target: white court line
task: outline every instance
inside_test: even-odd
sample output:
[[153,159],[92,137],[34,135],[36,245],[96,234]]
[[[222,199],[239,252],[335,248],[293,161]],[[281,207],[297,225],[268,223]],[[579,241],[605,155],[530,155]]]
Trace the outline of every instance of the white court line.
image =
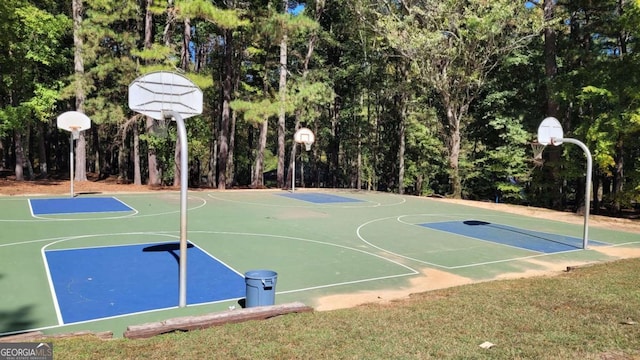
[[326,242],[315,240],[289,236],[265,234],[261,233],[228,232],[218,231],[191,231],[188,233],[204,233],[228,235],[251,236],[262,237],[266,237],[286,239],[307,242],[336,247],[353,251],[358,252],[381,259],[387,262],[389,262],[409,270],[413,274],[418,274],[418,271],[406,265],[391,259],[389,259],[380,255],[363,250],[342,245]]
[[[138,213],[136,209],[113,196],[107,196],[103,197],[96,197],[93,199],[108,199],[110,198],[119,202],[128,208],[129,210],[105,211],[101,211],[75,212],[62,213],[48,214],[44,215],[59,215],[82,214],[98,214],[106,212],[126,212],[133,211],[133,214],[128,214],[125,216],[132,216]],[[33,213],[33,209],[31,204],[31,200],[55,200],[61,198],[39,199],[33,199],[29,198],[28,200],[31,211],[32,217],[40,219],[48,219],[48,218],[36,215]],[[62,199],[68,199],[67,197]]]
[[217,262],[223,265],[240,276],[244,278],[244,274],[241,273],[234,268],[229,265],[225,262],[219,259],[213,255],[206,251],[201,247],[191,241],[189,241],[193,246],[197,248],[206,255],[210,257],[216,261]]
[[[58,326],[66,325],[63,320],[57,296],[50,271],[50,268],[46,256],[47,247],[54,245],[61,242],[83,238],[95,237],[99,235],[79,235],[81,236],[76,236],[59,239],[43,246],[41,249],[41,254],[49,286],[58,323]],[[107,246],[88,247],[83,249],[91,248],[104,248],[109,247],[128,246],[126,245],[105,245]],[[158,233],[145,233],[149,235],[168,236],[171,236],[169,235]],[[74,248],[68,248],[70,249],[49,250],[49,251],[70,250],[74,250]],[[134,233],[125,233],[119,235],[130,235]],[[82,249],[84,248],[75,248],[76,249]],[[136,244],[139,245],[140,243]]]
[[[27,222],[68,221],[84,221],[107,220],[117,220],[131,218],[154,217],[178,213],[181,211],[179,210],[150,214],[143,214],[141,215],[137,212],[133,214],[129,214],[120,216],[108,217],[79,218],[52,218],[32,215],[33,219],[0,219],[0,222]],[[200,200],[202,203],[196,206],[191,207],[186,210],[190,211],[199,209],[203,207],[207,204],[207,200],[200,197],[194,196],[190,196],[187,198]],[[98,212],[93,214],[99,214]]]
[[[241,204],[255,205],[267,207],[296,208],[340,208],[345,209],[349,208],[352,209],[371,208],[380,207],[397,206],[406,203],[406,200],[403,196],[398,202],[387,204],[366,200],[358,199],[365,203],[369,203],[369,205],[360,205],[362,206],[355,205],[351,206],[347,205],[332,205],[325,203],[298,205],[290,204],[292,205],[284,204],[273,204],[266,202],[256,202],[236,200],[223,198],[214,196],[214,194],[210,193],[206,196],[217,200]],[[278,196],[278,192],[271,192],[270,194]],[[335,203],[338,204],[345,204],[343,203]]]
[[[396,218],[399,223],[405,224],[411,226],[423,226],[406,222],[402,220],[403,217],[416,216],[446,217],[455,218],[461,218],[469,216],[468,214],[447,215],[435,214],[404,214],[406,215],[393,216],[375,219],[371,220],[360,225],[356,230],[356,234],[360,240],[368,245],[395,256],[427,265],[448,270],[452,270],[480,266],[516,261],[561,254],[581,251],[584,249],[578,249],[552,253],[543,253],[532,250],[525,249],[505,244],[497,244],[493,242],[458,234],[455,235],[492,244],[505,246],[520,250],[535,252],[535,255],[498,260],[487,262],[465,264],[465,265],[448,266],[430,262],[394,252],[382,247],[373,244],[365,239],[361,232],[363,228],[375,222],[387,220]],[[442,231],[442,230],[428,228],[429,230]],[[501,216],[497,214],[491,215],[488,216]]]
[[350,285],[380,280],[383,280],[416,275],[420,273],[416,271],[415,273],[411,273],[403,274],[388,276],[359,280],[337,283],[331,284],[312,287],[304,288],[300,289],[277,292],[277,294],[286,294],[307,291],[320,289],[333,287],[346,285]]
[[[140,243],[121,244],[117,245],[94,246],[82,248],[73,248],[53,250],[47,250],[48,247],[62,242],[84,238],[104,236],[125,236],[134,235],[165,236],[175,238],[178,237],[172,233],[177,233],[177,231],[170,231],[166,232],[133,232],[113,234],[102,234],[82,235],[69,237],[30,241],[30,243],[54,240],[53,241],[41,247],[41,255],[45,269],[49,286],[58,323],[56,326],[46,327],[51,328],[73,324],[78,324],[114,318],[129,316],[146,313],[172,309],[177,307],[164,308],[125,314],[102,318],[70,323],[64,323],[45,253],[47,251],[69,250],[78,249],[116,247],[132,245],[140,245]],[[416,275],[420,273],[417,270],[388,258],[356,248],[304,238],[256,233],[223,232],[215,231],[199,231],[195,230],[188,233],[209,234],[236,235],[241,236],[266,237],[277,238],[307,242],[341,248],[361,253],[378,258],[384,261],[392,263],[408,270],[408,273],[379,277],[356,280],[347,282],[335,283],[313,287],[277,292],[275,294],[281,294],[306,291],[310,290],[348,285],[381,280]],[[205,251],[192,240],[188,241],[217,261],[223,264],[241,276],[245,276],[232,267],[213,256]],[[195,304],[189,306],[226,302],[238,299],[225,299],[219,301]],[[16,246],[25,243],[15,243]]]
[[[479,238],[476,238],[472,236],[456,233],[451,232],[444,230],[431,228],[429,227],[424,227],[418,224],[411,224],[414,226],[421,227],[428,230],[432,230],[441,233],[458,236],[472,240],[480,241],[487,244],[492,245],[502,246],[518,250],[525,251],[530,251],[536,254],[549,254],[542,251],[538,251],[529,249],[524,249],[520,247],[513,245],[498,243],[492,241]],[[401,222],[400,219],[406,215],[398,216],[398,221]],[[435,223],[441,223],[440,221]],[[580,248],[575,250],[581,250]]]

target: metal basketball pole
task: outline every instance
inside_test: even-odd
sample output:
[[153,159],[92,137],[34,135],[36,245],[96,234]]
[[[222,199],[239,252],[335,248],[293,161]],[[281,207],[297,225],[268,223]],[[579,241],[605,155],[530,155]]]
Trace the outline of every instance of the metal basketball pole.
[[561,142],[571,143],[579,146],[584,152],[586,156],[587,160],[586,178],[585,191],[585,203],[584,218],[583,241],[583,249],[587,249],[588,241],[588,230],[590,207],[590,202],[592,174],[592,157],[590,152],[586,145],[580,141],[575,139],[570,138],[566,138],[556,139],[552,138],[552,143],[556,141]]
[[70,133],[70,197],[73,198],[74,196],[74,166],[75,168],[74,159],[74,142],[73,133]]
[[[296,161],[295,156],[294,156],[292,164],[293,167],[292,172],[292,177],[291,192],[294,193],[295,191],[295,185],[296,167]],[[297,143],[296,145],[293,146],[297,146]]]
[[187,133],[184,121],[182,117],[178,112],[171,110],[164,110],[163,113],[166,117],[173,117],[177,123],[178,137],[180,144],[180,241],[179,274],[179,307],[186,307],[187,279],[187,202],[188,180],[188,156]]

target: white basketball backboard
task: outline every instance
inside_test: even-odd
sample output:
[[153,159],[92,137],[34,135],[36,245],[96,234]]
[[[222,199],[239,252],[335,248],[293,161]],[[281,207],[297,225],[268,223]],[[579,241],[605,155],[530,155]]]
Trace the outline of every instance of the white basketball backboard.
[[203,106],[203,93],[195,84],[185,77],[179,74],[164,71],[160,71],[147,74],[138,78],[131,83],[129,87],[129,106],[132,110],[159,120],[166,118],[164,111],[170,110],[179,113],[184,119],[201,114]]
[[311,144],[314,143],[315,139],[314,133],[309,129],[304,127],[296,131],[294,135],[294,141],[298,143],[307,143]]
[[541,123],[538,128],[538,137],[537,139],[538,143],[546,145],[552,144],[557,146],[562,144],[562,142],[554,139],[562,139],[564,136],[562,127],[560,123],[556,118],[552,117],[546,117]]
[[68,111],[58,116],[57,121],[57,127],[63,130],[72,132],[73,131],[81,131],[85,130],[90,129],[91,125],[91,121],[89,117],[81,112],[75,111]]

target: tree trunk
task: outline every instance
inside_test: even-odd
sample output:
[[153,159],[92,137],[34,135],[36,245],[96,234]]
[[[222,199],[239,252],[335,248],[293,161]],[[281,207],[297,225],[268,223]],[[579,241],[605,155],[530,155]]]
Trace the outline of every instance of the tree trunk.
[[[235,110],[231,110],[231,120],[229,138],[229,151],[227,165],[227,186],[233,186],[236,181],[235,152],[236,138],[235,139],[238,114]],[[240,75],[241,73],[239,61],[235,50],[232,49],[232,78],[233,87],[232,90],[232,94],[236,93],[240,87],[241,81]]]
[[331,132],[332,138],[330,144],[329,174],[331,182],[331,186],[335,188],[338,186],[338,177],[340,170],[340,125],[339,127],[340,107],[339,99],[337,97],[334,101],[331,116]]
[[[303,61],[302,75],[303,81],[307,78],[309,70],[308,70],[310,61],[314,51],[315,46],[318,36],[316,32],[313,32],[309,38],[307,46],[307,52]],[[297,144],[293,141],[290,153],[290,165],[287,174],[286,185],[295,183],[295,179],[292,179],[294,171],[296,152],[297,154]],[[315,20],[319,22],[319,20],[324,8],[324,2],[321,1],[316,3],[316,15]],[[302,114],[300,110],[296,110],[295,115],[295,124],[294,128],[296,132],[300,127]],[[304,185],[304,175],[301,171],[301,176],[303,187]],[[285,65],[286,67],[286,60]]]
[[[139,121],[135,120],[132,125],[133,135],[133,152],[134,174],[134,185],[142,185],[141,174],[140,154],[139,143],[139,139],[138,122]],[[137,119],[137,115],[136,118]]]
[[5,151],[5,147],[3,139],[0,136],[0,170],[5,170],[7,165],[7,160],[6,158],[7,154]]
[[43,121],[38,121],[38,131],[39,135],[38,138],[39,164],[39,176],[44,179],[48,178],[48,160],[46,148],[45,139],[47,139],[47,130]]
[[231,119],[229,137],[229,148],[227,162],[227,179],[226,183],[227,187],[231,187],[234,183],[235,173],[234,154],[235,146],[235,133],[236,127],[237,115],[235,111],[231,111]]
[[[157,186],[161,184],[160,169],[159,171],[156,153],[156,149],[148,142],[147,150],[148,180],[147,184],[153,186]],[[153,14],[150,9],[153,4],[153,0],[147,0],[145,19],[145,24],[144,45],[145,49],[151,49],[153,42]],[[154,119],[147,116],[145,118],[145,129],[148,134],[153,135],[153,129]]]
[[620,196],[622,195],[624,188],[624,152],[623,141],[621,137],[619,137],[616,146],[616,152],[614,157],[615,163],[614,168],[615,170],[613,176],[613,210],[616,215],[620,214],[622,209],[621,206]]
[[[212,139],[215,139],[211,142],[207,177],[207,186],[212,187],[216,186],[216,172],[218,159],[217,152],[218,146],[215,128],[213,128],[213,134]],[[215,124],[215,121],[211,123]],[[212,127],[215,127],[213,124]]]
[[[277,186],[282,189],[286,187],[285,182],[285,171],[284,167],[285,163],[285,143],[286,121],[286,116],[285,107],[287,87],[287,44],[288,38],[286,32],[282,36],[280,43],[280,54],[279,77],[279,95],[280,107],[278,116],[277,139]],[[288,0],[282,0],[285,15],[288,9]]]
[[[553,85],[558,71],[557,58],[557,34],[552,25],[547,25],[544,30],[544,54],[545,66],[546,88],[546,116],[559,118],[559,104],[555,101]],[[544,176],[550,184],[555,184],[552,188],[555,194],[551,196],[552,200],[551,206],[556,209],[562,208],[561,182],[562,180],[555,171],[551,171],[553,167],[543,167]],[[554,12],[556,4],[556,0],[543,0],[543,16],[546,23],[551,22],[554,17]],[[549,163],[557,163],[561,161],[561,153],[553,151],[549,153]]]
[[[621,199],[621,195],[623,195],[624,189],[624,156],[625,158],[623,134],[624,130],[621,130],[616,141],[614,160],[615,160],[613,186],[613,210],[616,215],[621,214],[622,208]],[[622,64],[622,60],[626,57],[628,51],[627,44],[628,35],[621,30],[618,34],[619,60]],[[620,17],[624,16],[625,0],[618,0],[617,5],[617,11]],[[619,122],[624,123],[621,118]]]
[[256,152],[255,164],[253,170],[252,181],[251,188],[260,188],[264,186],[263,178],[264,168],[264,153],[266,148],[268,128],[268,118],[265,118],[263,122],[260,124],[259,137]]
[[358,127],[358,132],[357,153],[356,176],[356,188],[359,190],[363,189],[362,188],[362,130],[360,124]]
[[[558,71],[556,45],[557,37],[556,30],[550,25],[545,27],[544,32],[544,53],[545,65],[546,87],[546,99],[547,105],[546,112],[546,116],[558,117],[559,109],[559,105],[554,99],[554,92],[552,86],[555,77]],[[546,23],[553,21],[556,0],[544,0],[543,5],[543,9],[544,19]]]
[[91,169],[89,171],[93,172],[98,173],[100,172],[101,158],[100,154],[101,148],[101,144],[99,136],[99,125],[93,124],[90,130],[91,132],[91,137],[93,140],[92,142],[91,153],[93,153],[94,159]]
[[118,180],[121,184],[125,184],[129,182],[129,177],[127,173],[128,166],[127,159],[127,144],[122,140],[118,146]]
[[31,140],[31,124],[26,124],[27,128],[25,132],[25,136],[22,140],[23,144],[27,145],[23,147],[24,157],[24,167],[26,167],[26,174],[25,178],[28,180],[33,180],[34,176],[34,172],[31,160],[30,148]]
[[447,145],[449,156],[449,164],[451,193],[451,197],[459,200],[462,196],[462,186],[459,171],[459,159],[461,146],[460,123],[460,118],[462,111],[458,111],[456,115],[456,111],[450,103],[445,98],[445,104],[448,124]]
[[171,46],[171,39],[172,35],[171,28],[175,20],[176,16],[176,10],[174,6],[174,0],[167,0],[167,9],[165,25],[163,32],[163,41],[166,46]]
[[[284,188],[290,189],[291,185],[295,183],[295,179],[293,179],[295,167],[297,153],[298,143],[292,141],[290,152],[289,166],[288,168],[286,180]],[[296,122],[294,127],[294,131],[297,131],[300,127],[299,120],[300,116],[296,116]]]
[[[148,143],[147,157],[148,167],[148,180],[147,184],[153,186],[157,186],[161,184],[161,177],[160,170],[158,165],[156,150],[153,146]],[[153,127],[155,120],[149,116],[145,116],[145,127],[148,134],[152,135],[154,134]]]
[[176,140],[174,154],[174,175],[173,186],[177,186],[175,187],[181,186],[181,166],[180,155],[181,141],[179,137],[177,137]]
[[[73,24],[74,56],[75,92],[76,99],[75,103],[76,107],[76,111],[84,113],[85,92],[84,87],[84,70],[83,47],[83,41],[81,32],[83,11],[83,0],[72,0]],[[75,161],[75,181],[87,181],[86,168],[86,144],[84,132],[80,132],[80,135],[76,142]]]
[[600,200],[599,191],[601,184],[601,180],[602,174],[597,165],[594,171],[592,191],[593,210],[593,214],[599,214],[600,210]]
[[13,136],[14,140],[15,154],[15,173],[16,181],[25,181],[24,174],[24,169],[25,159],[23,146],[22,141],[22,135],[19,129],[14,129]]
[[398,167],[398,193],[402,195],[404,192],[404,185],[405,163],[405,143],[406,133],[406,116],[404,106],[402,103],[403,109],[401,115],[398,134],[399,138],[398,157],[399,164]]
[[75,162],[75,181],[87,181],[86,162],[86,142],[84,134],[84,131],[81,131],[79,137],[76,141]]
[[188,71],[189,68],[190,52],[189,48],[191,40],[191,27],[189,18],[185,18],[183,24],[184,24],[183,39],[181,51],[181,67],[184,71]]
[[228,143],[230,124],[230,103],[232,99],[233,59],[233,39],[232,30],[225,30],[223,75],[222,88],[222,107],[220,127],[218,141],[219,150],[218,155],[218,179],[217,188],[223,190],[226,188],[227,176],[227,164],[229,152],[229,147]]
[[[398,142],[398,193],[402,195],[405,191],[404,186],[405,164],[406,136],[406,125],[408,113],[407,102],[408,104],[408,90],[402,87],[401,86],[400,92],[397,96],[398,100],[396,106],[400,109],[399,113]],[[399,64],[397,74],[400,77],[399,82],[408,77],[408,65],[404,62]]]

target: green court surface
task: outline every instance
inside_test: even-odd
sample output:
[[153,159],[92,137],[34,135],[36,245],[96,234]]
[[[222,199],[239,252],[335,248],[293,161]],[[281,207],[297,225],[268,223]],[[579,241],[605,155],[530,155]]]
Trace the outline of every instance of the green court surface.
[[[303,189],[296,192],[306,197],[291,196],[288,192],[275,190],[245,191],[191,191],[188,195],[188,240],[198,248],[240,274],[257,268],[277,271],[276,304],[298,301],[321,310],[326,299],[346,295],[412,291],[417,279],[429,289],[432,273],[448,274],[459,283],[484,281],[511,274],[525,274],[563,265],[615,260],[608,248],[640,248],[640,234],[595,227],[590,227],[589,240],[594,243],[586,251],[576,247],[566,251],[536,251],[504,241],[509,235],[496,232],[496,239],[430,228],[424,224],[467,222],[478,224],[497,224],[520,236],[519,241],[554,241],[556,236],[581,239],[583,226],[455,204],[437,199],[369,192],[311,190]],[[51,333],[81,331],[113,331],[114,336],[121,336],[127,326],[182,316],[224,311],[239,306],[238,298],[188,306],[184,308],[172,307],[68,324],[61,321],[58,304],[45,255],[46,251],[163,243],[179,240],[180,218],[180,197],[179,192],[158,192],[131,194],[91,194],[92,197],[113,197],[129,207],[132,211],[46,214],[33,214],[29,199],[44,199],[48,197],[0,197],[0,285],[0,336],[35,330]],[[168,289],[172,297],[177,289]]]

